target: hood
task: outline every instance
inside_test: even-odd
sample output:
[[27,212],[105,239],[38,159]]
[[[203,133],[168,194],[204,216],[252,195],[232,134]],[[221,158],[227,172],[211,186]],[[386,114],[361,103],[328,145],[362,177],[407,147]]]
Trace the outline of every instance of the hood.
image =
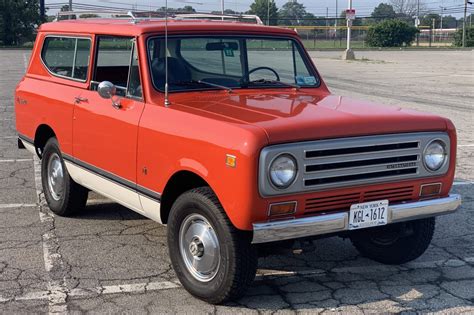
[[288,142],[368,135],[426,131],[437,131],[446,130],[446,121],[441,117],[395,106],[388,106],[325,93],[321,94],[286,89],[280,90],[250,91],[234,91],[230,93],[222,91],[187,93],[177,93],[172,96],[173,108],[183,110],[206,116],[239,124],[251,124],[262,128],[266,133],[270,144]]

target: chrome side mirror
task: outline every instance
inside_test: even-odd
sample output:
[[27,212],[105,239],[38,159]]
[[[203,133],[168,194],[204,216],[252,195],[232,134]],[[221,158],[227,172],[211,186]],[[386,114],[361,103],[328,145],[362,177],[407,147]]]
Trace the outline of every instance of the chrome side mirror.
[[107,99],[111,99],[116,93],[116,88],[114,84],[108,81],[103,81],[101,82],[100,82],[97,89],[98,93],[102,98]]
[[105,99],[111,99],[112,103],[112,105],[115,109],[119,109],[122,107],[120,103],[120,99],[116,97],[116,86],[112,83],[109,81],[101,81],[98,86],[97,91],[100,96]]

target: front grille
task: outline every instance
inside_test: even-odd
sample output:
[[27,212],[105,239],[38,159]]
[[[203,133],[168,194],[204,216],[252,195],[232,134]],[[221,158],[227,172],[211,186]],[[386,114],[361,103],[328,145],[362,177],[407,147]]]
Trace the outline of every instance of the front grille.
[[323,197],[319,197],[307,199],[305,205],[305,214],[311,214],[323,211],[327,212],[330,211],[345,211],[349,210],[352,204],[371,201],[388,199],[390,203],[397,202],[407,201],[411,199],[413,194],[414,188],[413,186],[404,186],[402,187],[375,190],[363,192],[359,192],[348,194],[336,194]]
[[[446,173],[449,167],[449,159],[437,172],[430,172],[423,166],[423,151],[431,141],[438,139],[446,143],[446,149],[450,153],[450,140],[447,134],[443,132],[422,132],[418,133],[410,133],[330,139],[275,145],[264,148],[260,156],[259,179],[259,188],[262,196],[268,196],[335,189],[345,187],[355,187],[380,183],[395,182],[412,179],[439,176]],[[272,184],[268,175],[269,167],[273,160],[281,154],[289,154],[295,157],[298,165],[297,175],[292,185],[285,189],[279,189]]]
[[309,150],[305,151],[304,180],[304,186],[309,187],[316,187],[334,184],[346,184],[368,180],[386,179],[391,177],[395,177],[399,178],[417,174],[421,157],[419,140],[379,144],[378,143],[358,145],[354,142],[353,146],[340,148],[319,148],[315,150]]

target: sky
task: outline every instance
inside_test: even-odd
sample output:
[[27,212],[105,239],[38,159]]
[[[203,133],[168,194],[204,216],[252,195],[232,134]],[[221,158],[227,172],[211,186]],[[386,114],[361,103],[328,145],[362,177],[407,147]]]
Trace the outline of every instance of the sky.
[[[165,0],[73,0],[73,9],[74,7],[74,2],[89,4],[119,7],[130,8],[135,4],[137,9],[146,10],[151,9],[153,10],[159,7],[164,6]],[[329,17],[334,17],[336,13],[336,2],[338,6],[337,10],[339,13],[344,9],[348,7],[348,0],[298,0],[298,2],[304,4],[307,10],[317,16],[326,16],[327,11]],[[198,11],[206,12],[221,9],[221,0],[168,0],[168,7],[182,7],[185,5],[191,5]],[[352,0],[353,6],[356,10],[356,15],[361,16],[368,16],[373,11],[374,7],[383,2],[389,3],[390,0],[380,1],[382,0]],[[465,0],[419,0],[431,11],[440,12],[442,7],[451,8],[457,6],[462,6]],[[224,4],[225,8],[240,12],[248,10],[253,0],[224,0]],[[50,3],[66,2],[69,0],[46,0],[46,6]],[[288,0],[276,0],[277,6],[280,7]],[[461,17],[462,13],[452,14],[457,17]],[[50,10],[49,14],[57,12],[55,10]]]

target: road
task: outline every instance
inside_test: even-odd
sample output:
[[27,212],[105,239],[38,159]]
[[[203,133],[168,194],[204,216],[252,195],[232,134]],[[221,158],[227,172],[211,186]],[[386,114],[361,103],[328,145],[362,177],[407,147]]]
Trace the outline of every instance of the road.
[[171,267],[167,253],[165,228],[98,195],[91,196],[86,210],[74,218],[63,218],[52,215],[45,204],[40,188],[38,163],[24,150],[17,150],[12,91],[25,70],[29,52],[22,50],[0,50],[0,243],[0,313],[35,313],[130,312],[135,314],[148,313],[334,313],[378,313],[412,311],[450,313],[474,313],[474,173],[473,169],[474,135],[474,55],[473,51],[373,52],[356,53],[360,60],[351,62],[339,61],[337,52],[312,52],[316,65],[334,93],[441,114],[453,120],[459,131],[458,167],[453,192],[462,194],[465,202],[456,214],[438,218],[434,241],[426,253],[414,262],[399,266],[385,266],[361,257],[347,240],[332,238],[316,241],[314,251],[289,251],[261,258],[255,283],[241,300],[221,306],[210,305],[193,298],[181,287]]

